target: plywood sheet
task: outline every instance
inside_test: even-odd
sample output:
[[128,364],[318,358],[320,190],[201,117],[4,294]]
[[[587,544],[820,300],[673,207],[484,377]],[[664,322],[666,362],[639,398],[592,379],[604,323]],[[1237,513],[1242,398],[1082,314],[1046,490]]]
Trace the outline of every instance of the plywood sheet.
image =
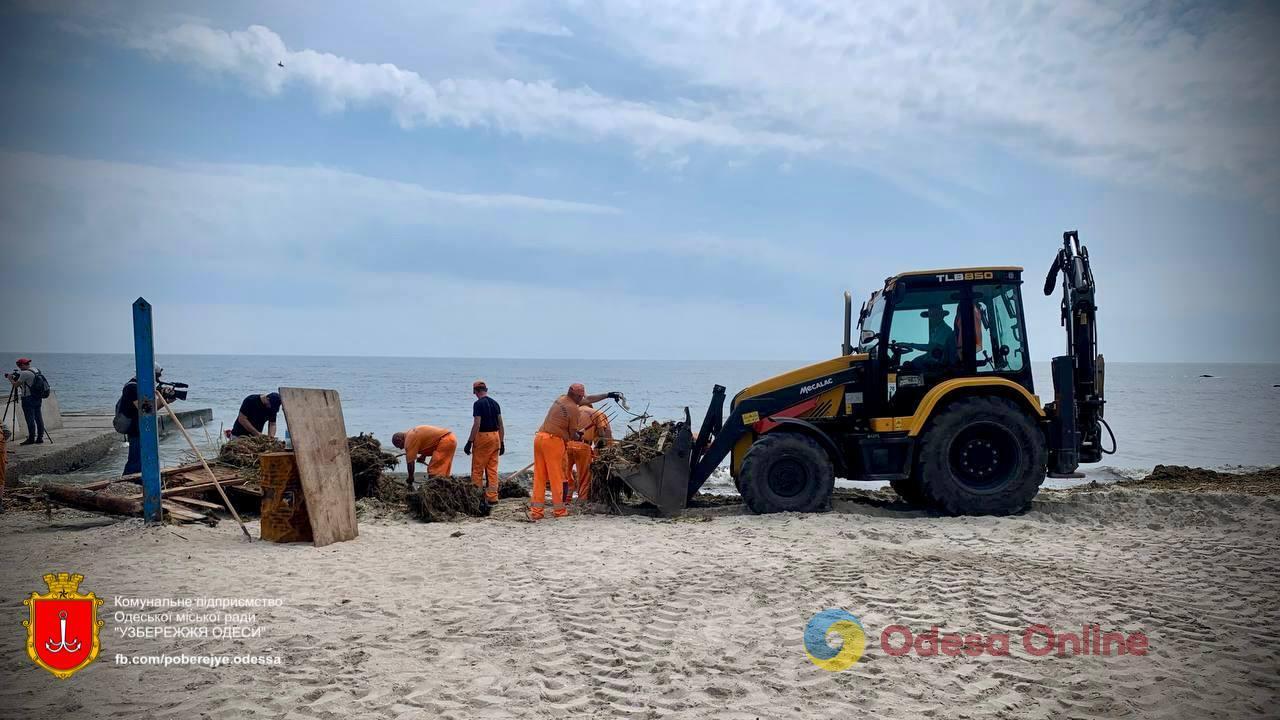
[[285,416],[291,436],[315,545],[319,547],[336,542],[354,539],[358,535],[353,482],[345,426],[338,394],[335,390],[280,387]]

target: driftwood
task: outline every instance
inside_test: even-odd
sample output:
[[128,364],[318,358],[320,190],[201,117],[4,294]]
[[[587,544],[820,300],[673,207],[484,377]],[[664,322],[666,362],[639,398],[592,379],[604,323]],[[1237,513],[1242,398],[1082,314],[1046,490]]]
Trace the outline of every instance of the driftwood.
[[140,499],[130,497],[100,493],[84,488],[55,484],[44,485],[45,496],[58,503],[84,509],[121,515],[134,516],[140,515],[142,511],[142,503]]

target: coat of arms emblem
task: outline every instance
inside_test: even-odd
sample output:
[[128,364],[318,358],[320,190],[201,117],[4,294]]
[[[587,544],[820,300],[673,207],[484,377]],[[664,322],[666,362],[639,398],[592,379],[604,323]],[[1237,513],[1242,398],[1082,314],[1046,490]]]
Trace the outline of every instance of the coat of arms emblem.
[[30,608],[30,617],[22,623],[27,629],[26,649],[31,660],[60,679],[65,679],[87,666],[98,656],[100,648],[99,632],[105,621],[98,620],[97,609],[104,601],[91,593],[81,594],[78,587],[85,576],[79,574],[59,573],[43,575],[43,579],[49,589],[47,593],[32,592],[23,602]]

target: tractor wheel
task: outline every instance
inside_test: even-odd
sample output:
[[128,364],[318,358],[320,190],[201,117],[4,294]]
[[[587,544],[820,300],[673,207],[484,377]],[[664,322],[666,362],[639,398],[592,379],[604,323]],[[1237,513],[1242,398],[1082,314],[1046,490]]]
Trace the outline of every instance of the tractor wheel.
[[745,504],[755,513],[794,512],[816,512],[828,509],[834,483],[834,471],[828,454],[812,439],[802,434],[784,432],[764,435],[751,446],[743,460],[738,484]]
[[1013,402],[997,397],[974,397],[957,400],[936,415],[925,429],[919,448],[919,479],[921,491],[934,506],[952,515],[1005,515],[1022,511],[1029,507],[1046,475],[1047,450],[1043,435],[1031,417]]
[[890,486],[900,498],[910,505],[920,507],[927,507],[931,505],[929,498],[923,491],[920,480],[920,471],[917,467],[913,473],[907,478],[890,480]]

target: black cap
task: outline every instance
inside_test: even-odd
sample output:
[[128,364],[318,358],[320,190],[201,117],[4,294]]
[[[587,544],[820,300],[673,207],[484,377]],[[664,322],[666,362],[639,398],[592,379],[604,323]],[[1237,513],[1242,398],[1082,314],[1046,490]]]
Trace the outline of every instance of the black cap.
[[273,392],[267,395],[268,400],[268,404],[271,410],[275,411],[280,409],[282,405],[282,398],[278,392]]

